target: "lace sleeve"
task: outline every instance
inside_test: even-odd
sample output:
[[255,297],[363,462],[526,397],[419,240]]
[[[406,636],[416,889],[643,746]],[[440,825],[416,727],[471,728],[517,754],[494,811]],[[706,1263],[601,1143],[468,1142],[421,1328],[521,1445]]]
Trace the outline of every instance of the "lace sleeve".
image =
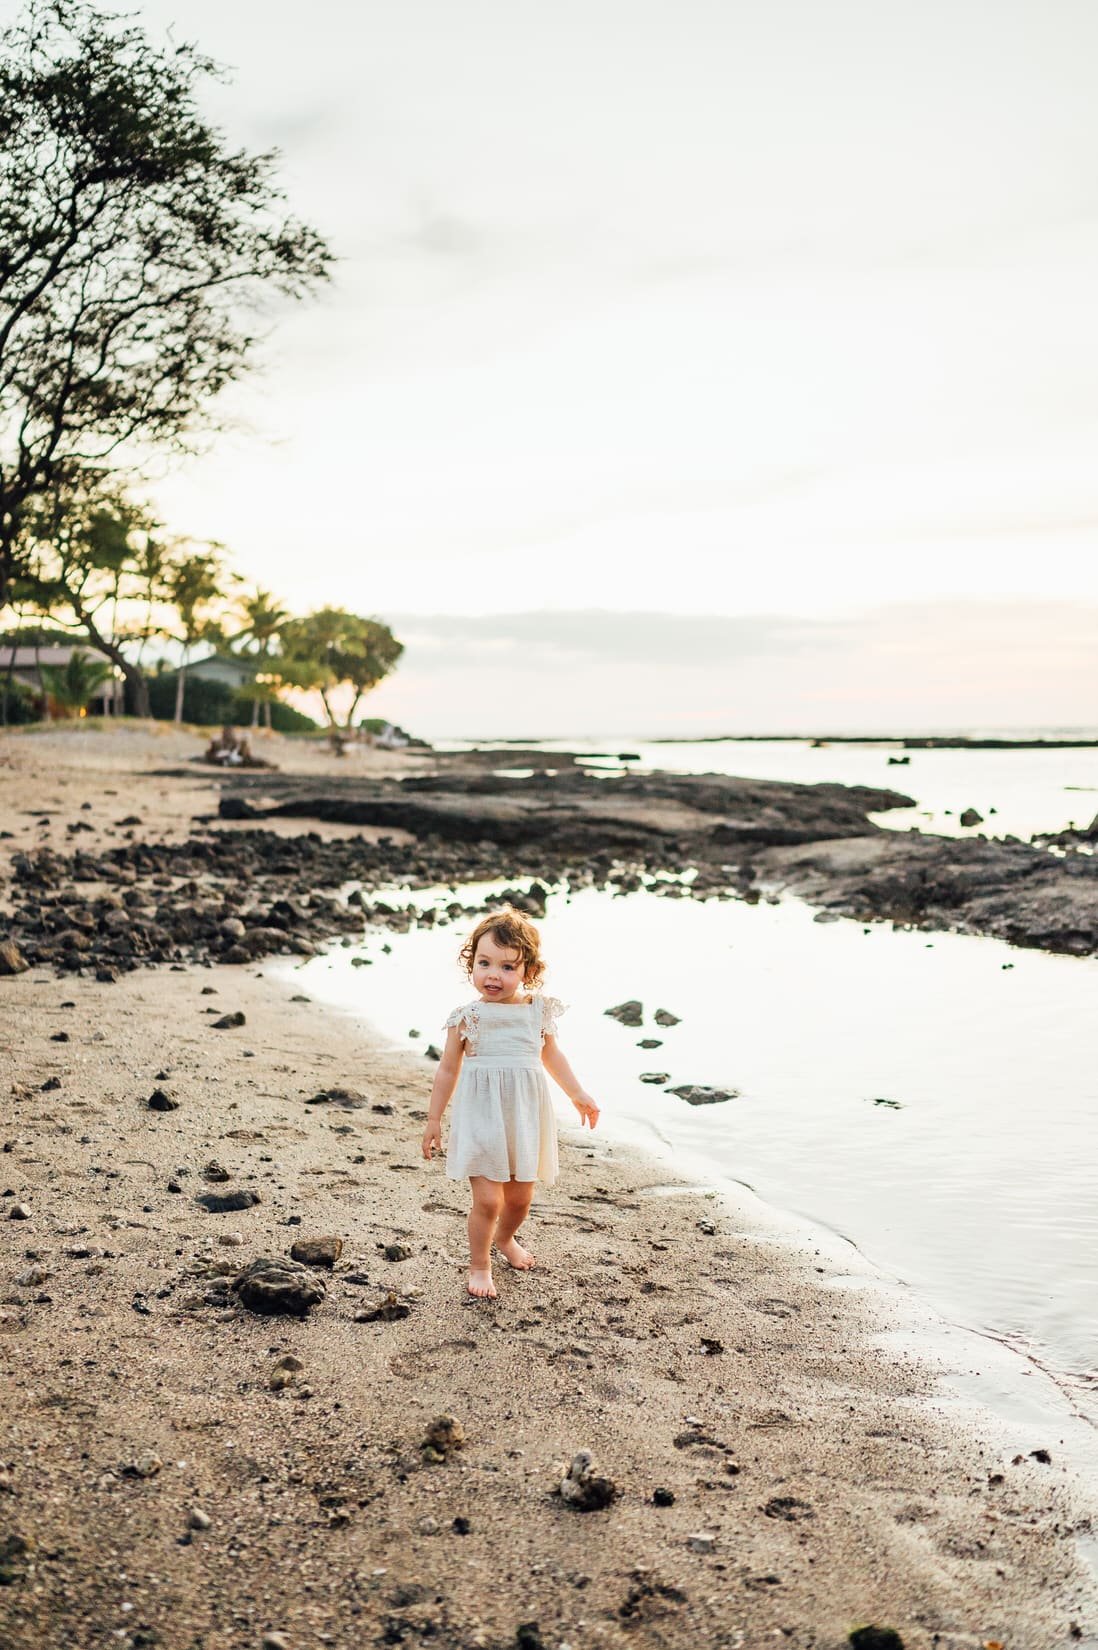
[[444,1025],[445,1031],[452,1027],[457,1027],[469,1053],[476,1053],[477,1022],[475,1005],[464,1005],[455,1009],[448,1015]]
[[546,996],[542,998],[542,1037],[557,1035],[557,1021],[559,1016],[566,1011],[567,1005],[558,998]]

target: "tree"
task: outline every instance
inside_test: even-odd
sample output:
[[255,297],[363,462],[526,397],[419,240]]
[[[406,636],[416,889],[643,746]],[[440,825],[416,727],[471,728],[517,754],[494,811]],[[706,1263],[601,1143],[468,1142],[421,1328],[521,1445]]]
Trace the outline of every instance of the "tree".
[[225,601],[227,576],[223,567],[220,547],[212,546],[205,551],[196,551],[181,555],[167,565],[163,587],[167,599],[179,616],[179,628],[163,632],[182,646],[181,662],[177,674],[175,722],[182,723],[185,680],[190,651],[201,640],[221,641],[224,634],[218,609]]
[[[404,650],[387,625],[374,618],[363,618],[336,608],[325,608],[283,624],[280,635],[281,653],[278,662],[279,675],[287,685],[319,691],[330,726],[350,729],[361,698],[393,670]],[[332,705],[331,694],[339,687],[350,687],[352,696],[345,718],[341,724]]]
[[203,81],[221,72],[191,44],[160,50],[130,18],[104,11],[92,0],[31,0],[20,22],[0,35],[0,607],[26,541],[22,522],[28,506],[60,489],[79,490],[83,471],[156,446],[192,448],[200,430],[212,427],[211,401],[250,366],[257,340],[238,320],[270,290],[299,299],[326,277],[331,257],[319,233],[283,213],[283,195],[274,182],[276,151],[254,155],[227,148],[224,136],[201,117],[195,97]]
[[271,592],[257,585],[254,594],[241,600],[239,607],[246,624],[231,638],[233,645],[242,644],[240,651],[256,661],[256,678],[251,687],[241,689],[242,695],[251,698],[253,707],[252,726],[257,728],[261,703],[264,709],[267,729],[271,729],[271,700],[274,695],[270,665],[274,647],[282,628],[290,619],[289,611],[281,607]]
[[[139,666],[124,653],[122,644],[148,635],[155,609],[168,598],[162,576],[162,557],[153,539],[154,522],[146,510],[132,501],[109,477],[86,471],[76,486],[56,482],[48,496],[37,498],[21,515],[19,581],[8,590],[22,595],[25,604],[63,629],[77,632],[123,672],[131,712],[139,716],[150,716],[147,682]],[[120,623],[120,608],[137,614],[143,606],[146,616],[144,626],[134,618],[126,628]]]
[[73,650],[65,666],[41,666],[40,670],[47,692],[52,700],[70,712],[82,712],[112,674],[112,668],[106,660]]

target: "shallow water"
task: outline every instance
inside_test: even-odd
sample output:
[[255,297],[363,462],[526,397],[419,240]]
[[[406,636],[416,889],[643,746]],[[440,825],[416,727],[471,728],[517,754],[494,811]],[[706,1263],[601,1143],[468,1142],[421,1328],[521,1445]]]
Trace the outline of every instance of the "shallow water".
[[[562,1023],[561,1041],[578,1074],[603,1105],[606,1136],[660,1147],[670,1158],[750,1186],[764,1201],[848,1238],[873,1265],[908,1285],[947,1318],[1000,1341],[1054,1378],[1072,1409],[1098,1426],[1098,1365],[1093,1300],[1098,1254],[1098,1084],[1091,1049],[1098,961],[1022,951],[990,939],[900,931],[843,920],[822,924],[798,901],[754,904],[582,891],[552,895],[541,931],[553,968],[545,987],[575,1005]],[[442,1040],[441,1024],[450,1008],[473,995],[454,965],[460,929],[423,927],[403,936],[377,935],[358,949],[339,949],[300,968],[313,994],[353,1010],[411,1051]],[[672,1082],[736,1088],[738,1099],[698,1108],[639,1080],[650,1071],[666,1072]],[[645,1004],[644,1029],[626,1029],[603,1010],[634,996]],[[661,1030],[651,1018],[658,1006],[682,1016],[680,1025]],[[399,900],[428,904],[431,894],[402,892]],[[559,1096],[562,1125],[576,1120],[566,1099]],[[662,1039],[656,1051],[635,1046],[646,1035]],[[372,958],[371,967],[352,967],[355,955]]]
[[[889,788],[916,799],[915,808],[893,810],[872,816],[883,827],[902,830],[912,827],[941,834],[1031,837],[1035,833],[1087,826],[1098,813],[1098,749],[1032,750],[933,749],[902,752],[896,742],[852,745],[831,744],[817,747],[806,741],[728,741],[665,743],[560,740],[543,742],[530,748],[602,753],[591,764],[608,774],[624,768],[716,773],[807,783],[831,782]],[[959,824],[959,815],[971,806],[983,816],[983,824],[968,829]],[[888,757],[908,754],[908,765],[889,765]],[[640,761],[621,763],[617,753],[638,755]],[[456,741],[439,748],[462,748]]]

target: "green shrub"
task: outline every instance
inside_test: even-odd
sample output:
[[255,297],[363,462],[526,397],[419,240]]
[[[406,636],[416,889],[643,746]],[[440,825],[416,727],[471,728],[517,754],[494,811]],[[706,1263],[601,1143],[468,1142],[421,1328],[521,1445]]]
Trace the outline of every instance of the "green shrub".
[[[183,698],[183,720],[199,726],[251,726],[253,715],[253,701],[237,693],[228,683],[189,675],[185,678]],[[178,672],[171,671],[149,678],[150,703],[154,718],[161,720],[174,719]],[[271,702],[271,727],[280,732],[314,731],[317,727],[316,721],[278,700]]]

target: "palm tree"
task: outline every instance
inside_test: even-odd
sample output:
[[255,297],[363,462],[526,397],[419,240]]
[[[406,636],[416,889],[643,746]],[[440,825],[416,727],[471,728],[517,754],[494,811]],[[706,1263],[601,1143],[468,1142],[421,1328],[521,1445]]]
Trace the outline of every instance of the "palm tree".
[[183,645],[177,678],[174,722],[182,723],[186,667],[191,649],[199,641],[222,636],[213,610],[225,599],[227,578],[223,566],[220,545],[182,556],[168,567],[165,580],[166,597],[179,614],[180,628],[172,637]]
[[39,670],[49,697],[67,712],[78,714],[83,712],[90,701],[112,674],[112,668],[108,661],[95,655],[74,650],[64,666],[40,666]]
[[271,592],[257,586],[253,595],[241,600],[240,609],[247,623],[233,638],[233,642],[246,643],[242,651],[257,662],[257,678],[251,689],[246,690],[253,701],[252,728],[258,727],[261,699],[264,707],[266,727],[271,728],[270,702],[272,695],[269,685],[259,680],[259,676],[267,674],[265,667],[272,657],[272,647],[282,628],[290,619],[290,611],[281,607]]

